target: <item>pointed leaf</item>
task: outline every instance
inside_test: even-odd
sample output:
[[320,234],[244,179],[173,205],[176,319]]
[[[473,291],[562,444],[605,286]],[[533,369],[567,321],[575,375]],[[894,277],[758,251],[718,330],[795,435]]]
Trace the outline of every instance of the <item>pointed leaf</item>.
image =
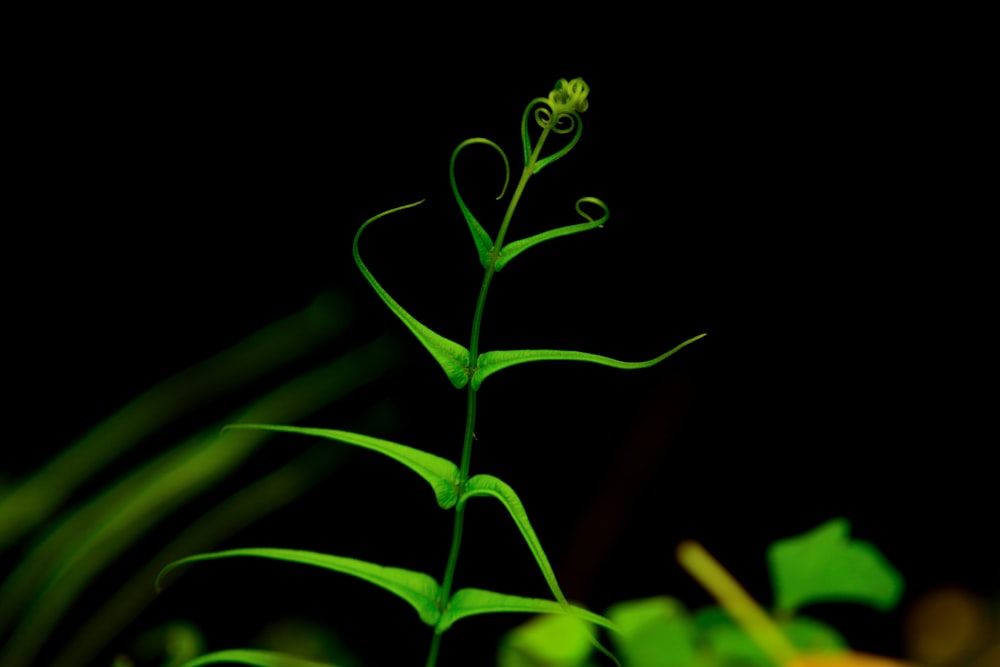
[[498,499],[508,510],[534,557],[554,597],[565,607],[569,607],[569,603],[560,589],[553,570],[536,534],[531,525],[522,503],[512,488],[500,479],[490,475],[481,474],[474,476],[468,480],[460,502],[464,503],[468,498],[476,496],[489,496]]
[[485,144],[495,149],[502,157],[505,167],[505,182],[497,200],[502,198],[509,183],[510,169],[507,157],[502,149],[492,141],[482,138],[473,138],[464,141],[457,146],[452,155],[449,166],[449,175],[452,191],[458,205],[469,227],[478,251],[480,261],[483,267],[488,268],[490,261],[490,253],[494,247],[494,242],[466,205],[459,192],[454,173],[455,163],[459,152],[465,147],[472,144]]
[[463,588],[453,594],[436,627],[436,632],[441,633],[450,628],[457,620],[479,614],[513,612],[518,613],[559,614],[568,614],[591,623],[613,630],[617,629],[612,621],[575,605],[568,605],[570,611],[560,603],[552,600],[524,597],[499,593],[475,588]]
[[529,362],[562,360],[583,361],[623,369],[648,368],[666,359],[681,349],[707,335],[701,334],[683,342],[667,352],[651,360],[639,362],[627,362],[600,355],[574,351],[556,350],[534,350],[490,351],[480,355],[478,364],[472,378],[472,387],[477,390],[488,376],[507,367]]
[[768,551],[768,562],[775,593],[775,605],[780,612],[793,612],[806,604],[831,601],[850,601],[868,605],[883,611],[890,609],[898,602],[903,590],[903,579],[875,546],[868,542],[849,538],[850,523],[845,519],[836,518],[802,535],[773,542]]
[[[600,227],[609,219],[609,209],[601,200],[591,197],[586,197],[577,200],[575,207],[578,214],[589,222],[564,226],[504,245],[496,264],[496,270],[500,271],[511,259],[527,249],[544,241],[554,238],[568,235]],[[603,210],[603,215],[596,220],[581,209],[581,202],[594,203]]]
[[405,465],[426,480],[432,486],[440,508],[449,509],[457,503],[457,487],[460,473],[458,467],[448,460],[421,450],[378,438],[360,434],[330,429],[262,424],[230,424],[224,430],[237,429],[247,429],[294,433],[319,437],[365,448],[381,453]]
[[355,236],[353,244],[353,256],[365,278],[384,302],[424,346],[441,366],[451,382],[457,389],[466,385],[469,377],[468,371],[470,356],[468,351],[465,347],[438,334],[419,322],[396,302],[375,279],[361,259],[358,249],[358,240],[369,224],[389,214],[417,206],[423,201],[421,201],[387,210],[367,220],[359,229]]
[[400,568],[382,566],[361,560],[308,551],[273,548],[245,548],[193,555],[170,563],[161,570],[156,580],[157,589],[161,591],[163,578],[170,572],[184,565],[201,561],[240,557],[254,557],[305,564],[350,575],[365,580],[398,596],[413,606],[424,623],[433,626],[437,623],[441,615],[436,603],[440,588],[433,578],[423,573]]
[[232,663],[248,665],[259,667],[337,667],[334,665],[308,660],[284,653],[271,651],[250,649],[229,649],[206,654],[195,659],[184,663],[180,667],[201,667],[205,665],[224,663]]
[[[498,499],[508,510],[534,557],[552,593],[565,613],[576,615],[575,608],[571,606],[558,585],[554,572],[535,532],[530,523],[523,505],[512,487],[494,476],[482,474],[468,479],[460,501],[464,503],[468,498],[476,496],[489,496]],[[596,638],[592,638],[592,645],[618,664],[617,660]]]

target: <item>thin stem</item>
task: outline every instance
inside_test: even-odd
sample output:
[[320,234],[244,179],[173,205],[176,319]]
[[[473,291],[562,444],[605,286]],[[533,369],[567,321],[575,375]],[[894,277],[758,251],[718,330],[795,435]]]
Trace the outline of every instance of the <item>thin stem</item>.
[[[470,336],[469,357],[473,372],[477,363],[479,339],[482,318],[489,286],[496,271],[496,265],[507,229],[526,185],[532,174],[542,147],[557,119],[553,118],[545,127],[524,169],[507,209],[493,248],[490,253],[490,261],[486,269],[476,306]],[[438,606],[442,611],[449,601],[459,554],[463,529],[465,503],[461,500],[469,477],[472,444],[475,438],[474,434],[477,393],[469,382],[468,386],[466,426],[463,441],[458,494],[460,499],[455,508],[452,541],[439,595]],[[434,633],[425,667],[435,667],[440,645],[441,633]]]

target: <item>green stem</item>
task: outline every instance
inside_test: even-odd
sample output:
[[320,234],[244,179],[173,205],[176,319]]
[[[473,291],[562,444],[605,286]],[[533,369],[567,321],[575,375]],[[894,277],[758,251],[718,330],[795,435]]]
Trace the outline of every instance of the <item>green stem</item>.
[[[499,257],[506,232],[525,187],[532,174],[542,147],[556,121],[554,116],[549,124],[545,126],[525,167],[507,209],[493,248],[490,253],[490,261],[485,273],[474,313],[469,346],[470,362],[475,367],[478,357],[479,334],[489,286],[496,271],[495,265]],[[466,425],[463,443],[458,494],[460,499],[455,508],[452,541],[439,595],[438,606],[443,610],[449,601],[460,549],[464,520],[464,503],[461,499],[468,481],[475,422],[477,393],[469,382],[468,389]],[[442,633],[434,632],[429,652],[426,667],[435,667]]]

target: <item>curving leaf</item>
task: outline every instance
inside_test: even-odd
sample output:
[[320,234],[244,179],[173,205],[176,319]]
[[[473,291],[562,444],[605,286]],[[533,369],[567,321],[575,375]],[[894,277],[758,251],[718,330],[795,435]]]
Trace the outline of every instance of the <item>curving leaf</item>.
[[445,632],[459,619],[480,614],[509,612],[516,613],[567,614],[597,625],[613,630],[617,629],[613,622],[599,615],[574,605],[568,605],[570,612],[563,605],[556,601],[538,598],[531,598],[505,594],[474,588],[463,588],[453,594],[435,629],[438,634]]
[[[468,498],[478,496],[487,496],[496,498],[506,507],[530,549],[552,593],[565,613],[577,615],[575,609],[568,601],[559,586],[553,570],[536,534],[531,525],[523,505],[512,487],[495,476],[480,474],[469,479],[459,502],[464,503]],[[619,665],[617,660],[597,639],[592,637],[592,645]],[[608,625],[601,624],[613,628],[613,623],[605,619]]]
[[468,145],[477,144],[485,144],[495,149],[502,157],[505,167],[505,182],[497,200],[502,198],[509,183],[510,171],[509,162],[505,153],[496,143],[484,138],[471,138],[460,143],[455,149],[452,154],[449,166],[449,176],[453,195],[462,213],[468,224],[478,251],[480,262],[484,268],[488,268],[491,260],[490,254],[495,244],[492,239],[468,208],[460,194],[455,177],[454,170],[456,159],[460,151]]
[[353,244],[353,255],[356,263],[366,279],[386,305],[392,310],[442,367],[452,384],[457,388],[465,386],[469,379],[468,369],[470,358],[469,352],[465,347],[438,334],[415,319],[393,299],[375,279],[362,260],[358,248],[358,241],[363,231],[373,222],[387,215],[419,205],[422,201],[397,207],[383,212],[367,220],[359,229],[355,236]]
[[902,577],[874,545],[869,542],[849,539],[850,524],[845,518],[836,518],[802,535],[777,541],[769,546],[767,558],[774,589],[776,609],[781,612],[793,612],[806,604],[833,601],[849,601],[868,605],[883,611],[893,608],[902,596],[903,584]]
[[700,334],[682,343],[665,353],[651,360],[639,362],[627,362],[600,355],[574,351],[554,350],[533,350],[491,351],[479,355],[477,367],[472,375],[472,388],[478,390],[485,378],[498,371],[508,367],[528,362],[565,360],[590,362],[621,369],[631,369],[648,368],[666,359],[688,345],[702,338],[708,334]]
[[294,433],[320,437],[361,447],[381,453],[405,465],[426,480],[432,486],[440,508],[449,509],[455,505],[458,499],[457,490],[460,473],[458,467],[448,460],[421,450],[385,440],[365,435],[331,429],[261,424],[232,424],[226,426],[223,430],[240,429],[247,429]]
[[425,624],[435,626],[442,615],[435,604],[441,587],[428,574],[400,568],[382,566],[361,560],[308,551],[276,548],[242,548],[194,555],[172,562],[162,569],[156,579],[157,591],[162,590],[162,581],[168,573],[184,565],[196,562],[237,557],[255,557],[309,565],[350,575],[369,582],[398,596],[413,606]]
[[[568,235],[600,227],[609,219],[609,209],[601,200],[591,197],[585,197],[577,200],[575,207],[578,214],[589,222],[561,227],[504,245],[495,266],[496,270],[500,271],[511,259],[527,249],[544,241],[554,238]],[[596,220],[581,209],[581,202],[597,204],[603,211],[603,215]]]
[[224,663],[234,663],[262,667],[337,667],[334,665],[308,660],[284,653],[271,651],[248,649],[229,649],[206,654],[195,659],[184,663],[180,667],[201,667],[205,665]]

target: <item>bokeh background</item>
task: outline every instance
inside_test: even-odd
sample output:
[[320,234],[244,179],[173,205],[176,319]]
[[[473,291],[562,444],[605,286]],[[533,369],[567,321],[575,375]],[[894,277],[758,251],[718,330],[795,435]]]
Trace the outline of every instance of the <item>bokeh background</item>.
[[[511,228],[511,239],[572,222],[577,197],[600,196],[612,209],[606,228],[541,245],[512,263],[493,283],[484,322],[484,348],[565,348],[640,361],[699,333],[710,335],[657,368],[634,372],[555,363],[521,366],[491,378],[482,388],[473,470],[498,475],[517,489],[569,595],[598,611],[619,600],[667,593],[697,608],[710,600],[675,564],[672,550],[681,539],[698,538],[764,603],[770,596],[764,552],[769,543],[840,515],[851,519],[855,536],[878,544],[909,585],[899,613],[832,606],[816,610],[861,650],[901,655],[904,610],[928,590],[954,584],[996,601],[996,475],[982,372],[988,355],[983,330],[985,264],[962,258],[977,241],[957,229],[953,184],[941,164],[941,135],[913,85],[930,60],[921,52],[885,47],[861,30],[849,40],[804,27],[792,34],[742,30],[738,20],[703,19],[615,34],[613,44],[546,30],[493,43],[469,28],[443,38],[299,21],[269,25],[259,17],[251,24],[164,20],[77,34],[66,24],[26,55],[15,106],[24,117],[11,133],[26,148],[14,181],[20,201],[7,242],[8,413],[14,421],[1,470],[7,484],[34,469],[144,389],[337,289],[354,307],[349,332],[328,354],[343,355],[389,331],[404,361],[346,402],[301,420],[306,425],[346,428],[378,404],[373,433],[458,460],[465,401],[375,296],[354,267],[349,245],[359,224],[384,209],[426,198],[424,206],[377,223],[361,241],[365,260],[386,289],[423,323],[465,344],[480,277],[473,244],[447,187],[448,156],[461,139],[483,135],[501,144],[519,171],[521,109],[562,77],[584,76],[592,89],[582,140],[570,154],[532,180]],[[104,660],[149,628],[178,617],[196,622],[214,649],[246,644],[275,622],[291,617],[333,629],[368,664],[421,664],[429,638],[409,608],[390,595],[348,578],[289,565],[249,561],[195,566],[123,629]],[[324,550],[441,575],[451,523],[416,476],[373,454],[357,454],[296,501],[220,544]],[[470,508],[457,584],[545,596],[544,582],[503,510],[483,501]],[[232,478],[155,530],[115,563],[122,573],[218,501],[311,443],[284,436],[265,446]],[[502,165],[487,148],[462,154],[457,172],[466,199],[491,233],[499,226]],[[498,635],[520,619],[479,617],[457,625],[445,638],[441,665],[489,665]],[[59,632],[78,623],[116,582],[113,573],[86,588]],[[139,450],[94,481],[92,491],[144,457]],[[183,426],[142,446],[166,448]],[[198,425],[228,414],[226,404]]]

